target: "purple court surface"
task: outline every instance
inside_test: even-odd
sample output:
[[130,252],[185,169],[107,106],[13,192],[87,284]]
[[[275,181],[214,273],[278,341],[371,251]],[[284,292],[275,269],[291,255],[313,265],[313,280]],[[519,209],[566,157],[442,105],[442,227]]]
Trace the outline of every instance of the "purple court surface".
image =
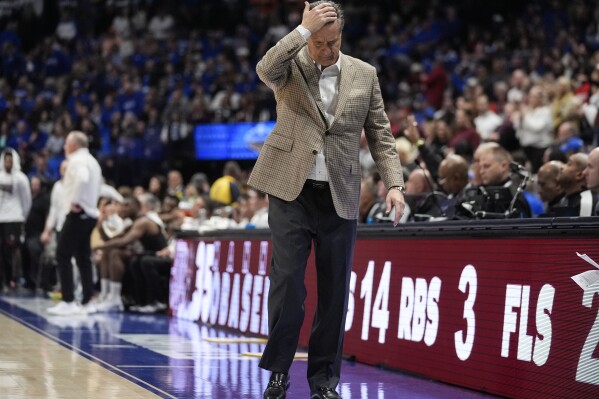
[[[88,397],[120,397],[205,398],[261,398],[270,374],[258,367],[258,356],[263,348],[263,343],[254,343],[251,339],[207,326],[162,315],[145,315],[130,313],[110,313],[65,317],[51,316],[44,310],[53,304],[51,300],[22,295],[7,294],[0,297],[0,387],[0,398],[5,392],[12,398],[52,398],[65,397],[61,390],[62,384],[56,370],[59,366],[68,375],[66,392],[72,392],[78,385],[85,385],[84,395]],[[344,399],[448,398],[472,399],[489,398],[493,396],[393,371],[385,370],[349,361],[344,361],[339,392]],[[290,371],[291,383],[287,398],[309,398],[305,360],[296,360]],[[58,350],[48,366],[41,362],[22,366],[23,350],[27,349],[28,357],[48,357],[48,345],[53,345],[68,355],[59,359]],[[99,382],[94,385],[90,381],[101,381],[97,369],[86,366],[87,362],[110,376],[112,382]],[[7,334],[18,335],[19,344],[9,344],[13,338]],[[118,383],[128,384],[124,391],[116,391]]]

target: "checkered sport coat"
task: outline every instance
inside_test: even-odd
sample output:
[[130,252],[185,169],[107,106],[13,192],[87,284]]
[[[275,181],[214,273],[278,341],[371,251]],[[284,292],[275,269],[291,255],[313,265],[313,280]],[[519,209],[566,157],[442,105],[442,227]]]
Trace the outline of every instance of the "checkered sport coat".
[[338,100],[334,121],[330,127],[326,121],[324,107],[320,99],[319,86],[320,71],[309,55],[306,42],[296,28],[269,50],[257,65],[257,72],[261,80],[274,91],[277,104],[277,123],[265,142],[248,182],[250,186],[286,201],[291,201],[297,198],[312,168],[316,154],[322,149],[325,156],[332,196],[337,214],[344,219],[357,219],[358,211],[361,173],[359,154],[361,132],[364,128],[369,147],[380,174],[387,187],[403,185],[401,167],[388,119],[386,115],[375,68],[355,58],[341,54]]

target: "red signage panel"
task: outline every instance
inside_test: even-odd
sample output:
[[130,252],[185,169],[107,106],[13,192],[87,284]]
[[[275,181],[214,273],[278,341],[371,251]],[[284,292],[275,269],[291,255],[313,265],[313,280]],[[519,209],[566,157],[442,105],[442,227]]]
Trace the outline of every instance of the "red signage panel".
[[[586,271],[599,269],[590,263],[599,260],[598,240],[585,238],[546,237],[542,238],[430,238],[358,239],[354,256],[346,328],[344,352],[361,362],[400,369],[457,385],[510,397],[527,398],[599,398],[599,284],[582,289],[571,277]],[[271,254],[270,241],[218,240],[179,240],[171,280],[170,308],[172,315],[237,330],[243,333],[267,336],[267,318],[268,268]],[[306,346],[316,300],[314,263],[311,257],[306,274],[307,289],[306,318],[300,340]]]

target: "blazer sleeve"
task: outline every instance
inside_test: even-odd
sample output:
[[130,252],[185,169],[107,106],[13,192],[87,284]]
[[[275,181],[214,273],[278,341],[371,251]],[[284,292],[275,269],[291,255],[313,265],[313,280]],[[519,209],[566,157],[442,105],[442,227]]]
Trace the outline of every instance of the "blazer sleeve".
[[365,122],[364,127],[366,137],[371,153],[381,177],[387,188],[394,186],[403,186],[404,183],[400,160],[396,149],[395,140],[391,132],[390,123],[386,114],[376,70],[372,68],[373,78],[370,106]]
[[269,49],[264,56],[258,63],[256,67],[256,71],[260,79],[270,88],[275,92],[286,84],[291,72],[290,69],[290,64],[300,50],[306,45],[306,41],[299,31],[294,29],[284,37],[274,46]]

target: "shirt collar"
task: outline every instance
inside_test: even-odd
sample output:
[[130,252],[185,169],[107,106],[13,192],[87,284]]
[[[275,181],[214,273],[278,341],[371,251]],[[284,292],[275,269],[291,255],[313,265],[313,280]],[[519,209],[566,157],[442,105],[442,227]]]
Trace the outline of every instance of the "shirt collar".
[[328,67],[324,70],[321,70],[322,66],[318,64],[315,61],[315,64],[320,72],[321,71],[323,72],[321,73],[326,73],[326,75],[334,76],[339,74],[340,73],[341,65],[341,51],[339,54],[338,61],[334,64]]
[[78,154],[82,154],[89,153],[89,149],[84,147],[77,149],[67,156],[67,159],[72,158],[70,157],[77,156]]

